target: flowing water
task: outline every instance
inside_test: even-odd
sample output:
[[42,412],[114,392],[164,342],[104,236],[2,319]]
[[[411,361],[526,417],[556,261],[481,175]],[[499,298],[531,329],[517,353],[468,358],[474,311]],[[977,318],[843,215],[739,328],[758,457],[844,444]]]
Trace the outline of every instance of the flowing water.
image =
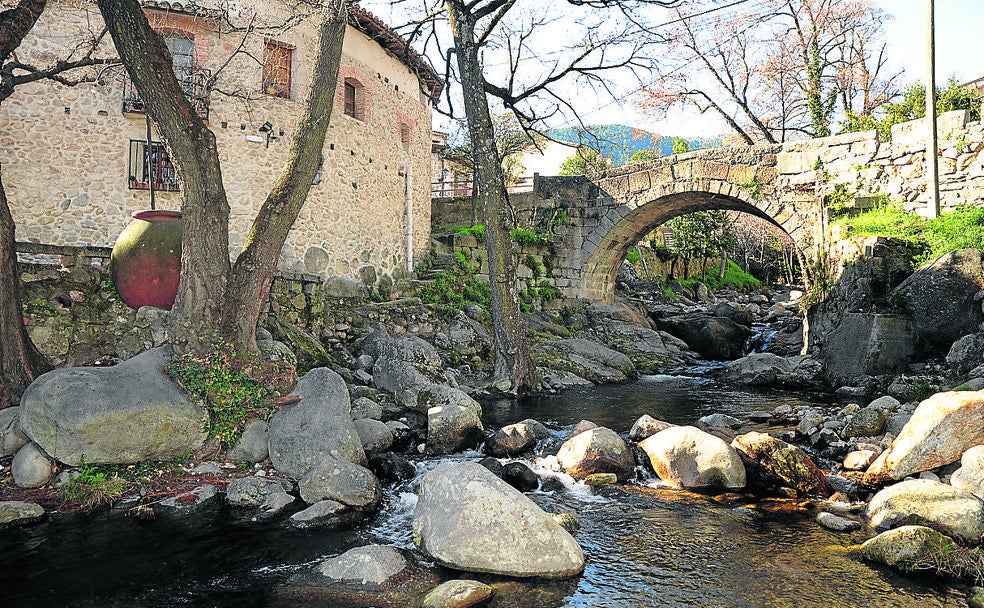
[[[808,515],[767,513],[750,507],[721,506],[707,497],[659,488],[655,481],[595,491],[574,483],[565,475],[539,470],[540,474],[557,478],[549,490],[530,495],[547,510],[575,512],[582,527],[575,535],[587,556],[587,567],[582,577],[570,581],[505,585],[492,606],[539,607],[910,607],[928,608],[966,606],[965,590],[925,578],[910,579],[854,559],[847,549],[865,539],[865,533],[839,534],[820,529]],[[234,522],[221,513],[177,521],[142,522],[113,515],[53,518],[40,525],[0,532],[0,608],[57,606],[198,607],[248,607],[297,605],[279,601],[277,590],[292,574],[355,546],[381,542],[411,548],[410,523],[416,499],[410,483],[388,488],[384,509],[370,521],[344,530],[296,531],[277,524]],[[583,418],[624,432],[642,413],[675,423],[692,423],[702,415],[720,411],[741,418],[750,411],[814,402],[809,396],[781,393],[758,393],[719,387],[694,377],[648,376],[633,384],[589,388],[546,398],[486,404],[486,423],[494,428],[529,417],[543,421],[559,436]],[[477,451],[445,459],[427,459],[416,463],[421,472],[450,461],[481,457]]]

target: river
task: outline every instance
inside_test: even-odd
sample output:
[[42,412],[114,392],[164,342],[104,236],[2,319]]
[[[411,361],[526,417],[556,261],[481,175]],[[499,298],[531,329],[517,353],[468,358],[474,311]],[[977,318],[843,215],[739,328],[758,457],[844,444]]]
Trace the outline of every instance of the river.
[[[656,479],[596,492],[558,476],[554,491],[532,493],[533,499],[550,510],[575,512],[582,527],[575,535],[585,551],[588,565],[582,577],[568,581],[518,585],[497,595],[491,607],[817,607],[911,607],[928,608],[967,606],[964,589],[925,577],[909,578],[860,562],[849,554],[849,547],[866,539],[866,533],[834,533],[817,526],[808,515],[767,512],[746,506],[725,506],[703,496],[659,488]],[[220,512],[184,520],[143,522],[110,514],[53,517],[43,524],[0,532],[0,607],[237,607],[283,606],[276,591],[293,573],[358,545],[386,542],[411,549],[409,526],[415,499],[410,483],[388,488],[384,508],[375,518],[345,530],[297,531],[275,523],[257,524],[233,521]],[[740,418],[753,410],[770,410],[781,404],[823,403],[810,395],[753,392],[721,387],[694,377],[647,376],[632,384],[593,387],[515,403],[506,401],[485,404],[487,426],[498,427],[528,417],[539,419],[560,437],[582,418],[625,432],[642,413],[675,423],[692,423],[702,415],[720,411]],[[421,472],[450,460],[482,457],[476,451],[445,459],[421,459],[416,465]]]

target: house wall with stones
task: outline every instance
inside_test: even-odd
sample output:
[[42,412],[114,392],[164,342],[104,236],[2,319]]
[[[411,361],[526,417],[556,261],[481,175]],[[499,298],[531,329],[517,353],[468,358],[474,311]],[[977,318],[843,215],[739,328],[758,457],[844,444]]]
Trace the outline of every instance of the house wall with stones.
[[[327,134],[320,182],[315,184],[281,254],[280,269],[315,274],[361,276],[371,282],[383,277],[399,278],[406,271],[408,259],[408,196],[412,211],[412,252],[421,257],[429,245],[431,104],[414,69],[355,26],[351,18],[345,37],[335,108]],[[130,187],[130,140],[145,140],[147,125],[143,113],[124,113],[122,101],[129,87],[121,67],[102,69],[98,83],[69,87],[48,82],[22,85],[0,107],[0,162],[20,241],[65,245],[110,246],[133,213],[149,208],[150,192]],[[249,35],[218,31],[220,22],[208,13],[184,14],[176,1],[168,11],[145,4],[152,25],[160,32],[177,32],[194,40],[195,67],[218,75],[216,88],[235,95],[211,94],[207,121],[215,134],[230,206],[230,257],[234,257],[242,245],[251,221],[281,169],[297,126],[311,78],[318,38],[313,18],[289,28],[274,28],[286,17],[282,2],[241,2],[229,18],[245,22],[256,13],[255,24],[267,27]],[[84,11],[78,2],[52,2],[18,52],[20,58],[43,61],[63,56],[76,40],[99,30],[102,23],[93,3]],[[270,40],[292,50],[290,98],[261,93],[263,49]],[[343,113],[343,80],[355,78],[360,86],[358,119]],[[182,193],[157,191],[157,208],[179,209]],[[241,43],[246,52],[229,60]],[[266,121],[273,125],[270,131],[258,131]],[[362,11],[362,20],[375,18]]]

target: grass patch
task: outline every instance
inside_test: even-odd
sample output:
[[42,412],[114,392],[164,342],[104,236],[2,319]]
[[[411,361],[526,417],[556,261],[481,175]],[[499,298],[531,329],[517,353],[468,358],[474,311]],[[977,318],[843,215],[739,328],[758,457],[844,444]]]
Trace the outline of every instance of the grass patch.
[[122,496],[128,484],[115,474],[110,474],[86,463],[83,458],[77,471],[77,475],[59,489],[60,494],[63,505],[74,504],[84,511],[90,511],[100,506],[112,504]]
[[549,233],[535,231],[524,228],[515,228],[510,231],[510,235],[513,241],[521,245],[540,246],[546,246],[552,244],[552,239]]
[[453,233],[475,237],[480,243],[485,241],[485,225],[475,225],[473,226],[458,226],[449,228],[448,231]]
[[932,571],[937,574],[959,580],[966,580],[976,585],[984,584],[984,548],[978,546],[973,548],[960,545],[951,539],[943,537],[929,549],[925,555],[915,562],[907,565],[906,569]]
[[477,279],[475,275],[480,267],[480,263],[470,261],[462,252],[456,252],[459,261],[454,268],[449,271],[439,275],[432,283],[422,288],[418,294],[424,304],[435,305],[439,314],[445,319],[450,320],[467,304],[475,304],[487,310],[491,299],[490,289],[489,285]]
[[742,269],[733,260],[729,260],[723,278],[717,269],[705,270],[700,276],[680,281],[683,286],[692,289],[697,282],[704,283],[712,291],[724,288],[732,288],[747,291],[760,287],[762,282]]
[[904,211],[898,204],[887,204],[852,217],[837,219],[832,225],[843,227],[844,233],[854,236],[882,236],[900,238],[924,248],[924,252],[914,259],[914,264],[921,265],[949,252],[967,248],[984,249],[984,208],[974,207],[960,207],[942,214],[937,218],[930,220]]

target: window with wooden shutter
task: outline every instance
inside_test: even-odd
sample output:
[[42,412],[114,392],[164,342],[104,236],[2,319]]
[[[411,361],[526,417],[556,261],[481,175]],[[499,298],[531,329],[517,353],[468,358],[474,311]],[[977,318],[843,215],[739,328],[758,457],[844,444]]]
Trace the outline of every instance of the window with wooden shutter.
[[265,46],[263,58],[262,91],[267,94],[286,99],[291,99],[291,76],[292,48],[273,41],[268,41]]

